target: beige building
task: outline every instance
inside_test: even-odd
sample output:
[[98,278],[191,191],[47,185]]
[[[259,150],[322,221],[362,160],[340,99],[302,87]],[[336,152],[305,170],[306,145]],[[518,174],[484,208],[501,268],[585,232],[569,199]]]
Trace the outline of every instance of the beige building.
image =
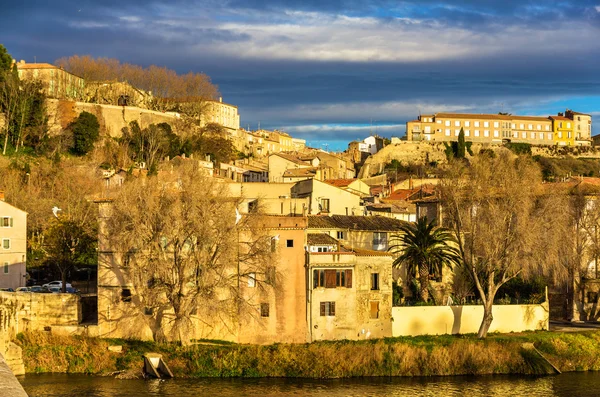
[[333,179],[325,180],[325,183],[329,184],[336,187],[358,194],[362,196],[370,196],[370,186],[368,185],[360,179],[352,178],[347,179]]
[[308,307],[309,319],[310,341],[346,339],[354,340],[390,337],[392,333],[392,254],[362,250],[355,250],[347,252],[312,252],[308,255],[309,285]]
[[574,121],[574,127],[575,141],[577,145],[589,145],[591,141],[592,137],[592,115],[577,112],[567,109],[564,116]]
[[84,79],[68,72],[63,69],[47,63],[33,63],[29,64],[22,60],[16,64],[18,73],[20,79],[29,80],[38,80],[42,82],[46,95],[51,98],[75,100],[81,100],[85,94],[85,83]]
[[329,214],[344,215],[363,215],[364,209],[361,205],[361,197],[359,194],[336,187],[316,179],[308,179],[296,183],[291,189],[291,197],[295,199],[308,199],[307,215]]
[[[416,120],[407,122],[406,135],[408,141],[456,141],[462,128],[466,141],[494,143],[500,144],[504,142],[527,143],[535,145],[566,145],[573,144],[572,137],[567,137],[572,128],[566,126],[579,116],[580,138],[575,144],[582,145],[591,145],[591,116],[569,111],[569,113],[563,123],[562,114],[558,116],[542,117],[499,114],[477,114],[439,113],[419,116]],[[565,124],[560,126],[557,123]]]
[[387,252],[392,234],[399,232],[398,231],[405,222],[393,218],[380,216],[351,216],[333,215],[329,216],[308,216],[308,233],[324,233],[338,240],[341,245],[351,250],[362,250]]
[[[319,165],[318,161],[306,161],[302,160],[295,155],[284,153],[277,153],[269,155],[268,160],[269,182],[284,182],[284,175],[286,171],[291,170],[315,168]],[[288,172],[288,177],[290,176]]]
[[0,264],[1,268],[0,273],[0,288],[11,288],[15,289],[25,285],[26,279],[27,228],[27,213],[9,204],[4,201],[4,193],[0,191]]
[[240,129],[240,118],[237,106],[225,103],[219,97],[219,101],[206,101],[201,117],[202,124],[217,123],[230,130],[236,131]]

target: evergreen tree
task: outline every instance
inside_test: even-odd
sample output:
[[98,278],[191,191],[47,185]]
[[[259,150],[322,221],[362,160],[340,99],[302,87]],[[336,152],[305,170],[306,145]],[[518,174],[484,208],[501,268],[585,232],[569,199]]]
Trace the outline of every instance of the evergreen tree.
[[458,138],[457,151],[456,149],[455,157],[459,159],[464,159],[465,157],[466,151],[465,136],[463,128],[461,128]]
[[84,111],[70,124],[70,129],[73,134],[73,141],[72,152],[77,155],[84,155],[93,149],[95,143],[99,137],[99,124],[96,116],[90,113]]

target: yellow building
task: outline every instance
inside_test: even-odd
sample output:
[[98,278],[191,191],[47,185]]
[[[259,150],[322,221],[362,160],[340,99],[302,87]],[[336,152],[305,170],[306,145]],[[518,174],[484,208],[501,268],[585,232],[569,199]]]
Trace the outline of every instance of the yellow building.
[[572,120],[561,115],[557,116],[552,116],[548,117],[553,121],[554,143],[561,146],[571,146],[575,144],[575,139],[573,129],[573,122]]
[[[591,116],[567,110],[566,116],[561,113],[557,116],[543,117],[500,114],[476,114],[440,113],[419,116],[416,120],[407,122],[406,133],[408,141],[456,141],[461,130],[463,129],[466,141],[499,144],[506,142],[527,143],[537,145],[576,145],[591,145]],[[579,131],[579,138],[575,141],[577,131]],[[576,124],[580,130],[574,129]]]
[[80,100],[83,98],[85,85],[84,79],[55,66],[47,63],[36,63],[28,64],[23,61],[16,63],[19,78],[26,80],[38,80],[42,82],[44,91],[46,95],[52,98],[61,99]]

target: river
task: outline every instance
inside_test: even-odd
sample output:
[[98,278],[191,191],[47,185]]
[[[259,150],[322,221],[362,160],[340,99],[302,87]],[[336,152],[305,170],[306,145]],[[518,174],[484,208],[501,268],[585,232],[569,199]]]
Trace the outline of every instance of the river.
[[529,397],[548,396],[562,396],[567,397],[600,395],[600,372],[583,372],[544,377],[498,376],[474,376],[418,378],[371,378],[331,380],[283,379],[220,379],[128,380],[119,380],[109,377],[97,377],[81,375],[52,374],[19,376],[19,379],[30,397],[135,397],[158,396],[164,397],[199,396],[222,397],[238,396],[275,397],[292,396],[313,397],[328,396],[335,397],[390,396],[394,397],[407,396],[525,396]]

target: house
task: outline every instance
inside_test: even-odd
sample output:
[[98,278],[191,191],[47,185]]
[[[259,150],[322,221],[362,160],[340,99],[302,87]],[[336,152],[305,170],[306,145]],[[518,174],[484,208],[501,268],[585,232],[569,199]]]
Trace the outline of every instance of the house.
[[348,191],[356,193],[362,196],[370,196],[370,187],[366,183],[359,179],[353,178],[349,178],[347,179],[333,179],[325,180],[325,183],[329,184],[336,187],[341,188]]
[[313,168],[319,165],[309,161],[304,161],[294,155],[286,153],[276,153],[270,155],[268,158],[268,162],[269,182],[283,182],[285,172],[289,170]]
[[380,216],[356,216],[333,215],[329,216],[308,216],[308,233],[325,233],[339,241],[341,245],[352,250],[388,251],[391,235],[399,231],[399,229],[407,223],[393,218]]
[[326,214],[351,215],[363,215],[364,209],[361,205],[361,196],[356,193],[336,187],[316,179],[308,179],[296,183],[291,189],[291,197],[296,199],[301,198],[308,198],[308,204],[307,215]]
[[27,213],[24,211],[5,202],[4,197],[4,192],[0,192],[0,264],[1,268],[0,273],[0,288],[11,288],[15,289],[25,285],[26,281],[27,227]]
[[[307,264],[309,281],[307,302],[309,317],[308,327],[310,334],[310,341],[349,339],[353,340],[390,337],[392,330],[392,265],[393,259],[391,253],[344,247],[334,243],[335,239],[324,233],[309,233],[307,241],[309,251]],[[338,251],[322,250],[325,248],[338,248]]]

